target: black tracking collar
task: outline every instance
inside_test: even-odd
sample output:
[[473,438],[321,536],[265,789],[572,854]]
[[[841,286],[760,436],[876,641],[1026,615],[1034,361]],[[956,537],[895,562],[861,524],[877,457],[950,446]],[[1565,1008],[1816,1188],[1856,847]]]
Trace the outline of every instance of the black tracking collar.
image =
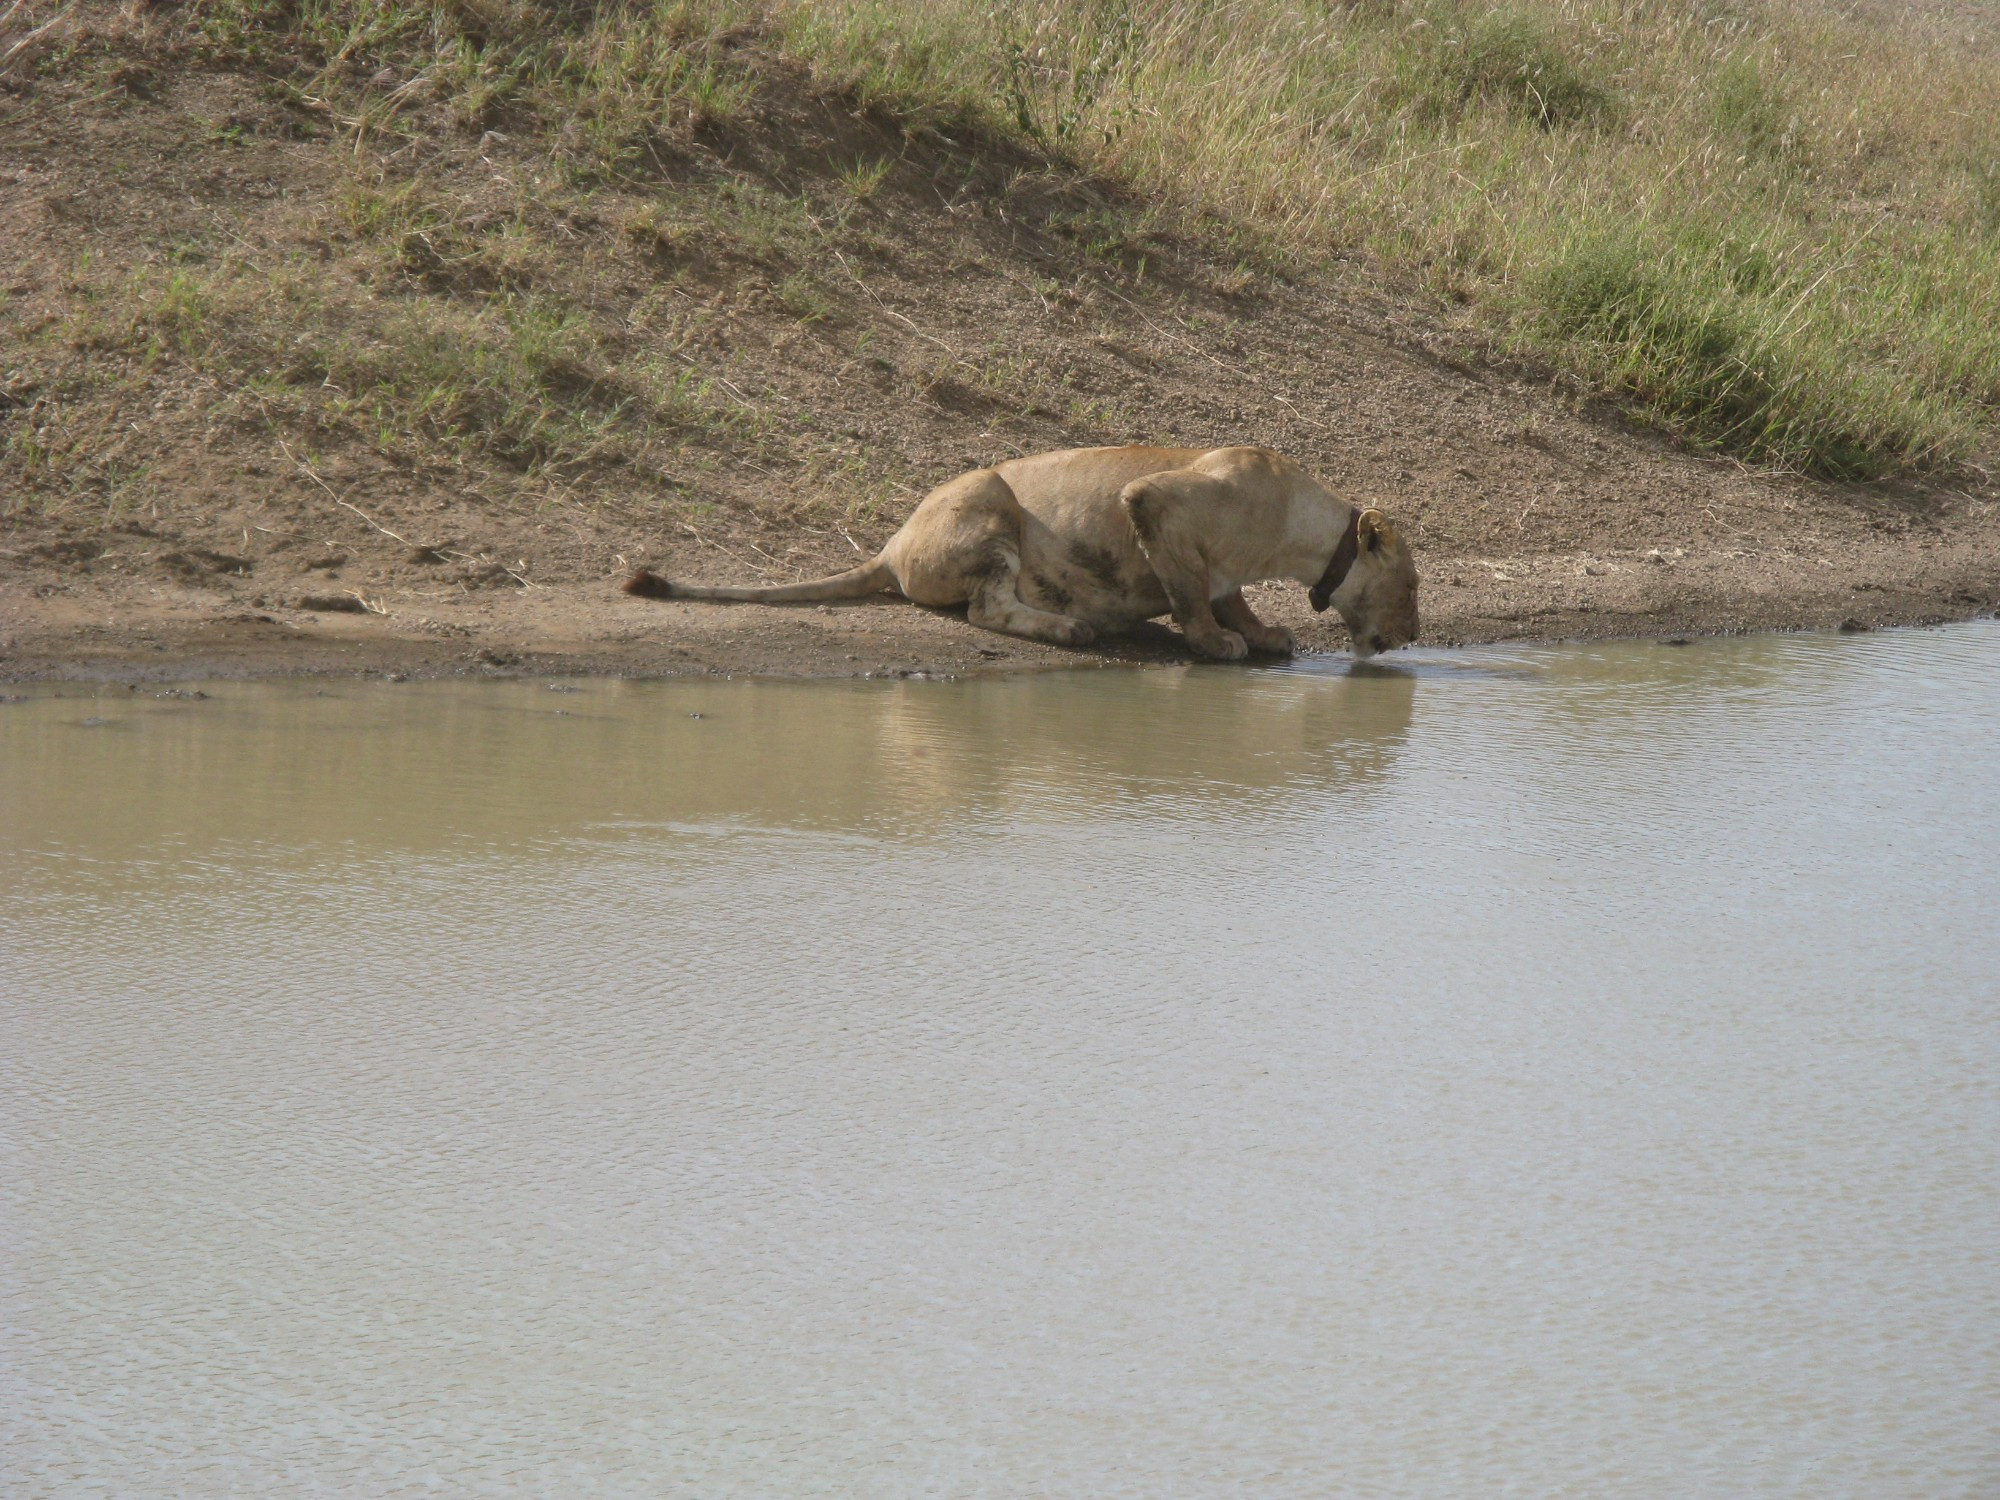
[[1334,593],[1340,587],[1358,556],[1359,548],[1358,524],[1361,510],[1357,507],[1351,515],[1322,577],[1309,591],[1309,601],[1314,612],[1323,612],[1329,607]]

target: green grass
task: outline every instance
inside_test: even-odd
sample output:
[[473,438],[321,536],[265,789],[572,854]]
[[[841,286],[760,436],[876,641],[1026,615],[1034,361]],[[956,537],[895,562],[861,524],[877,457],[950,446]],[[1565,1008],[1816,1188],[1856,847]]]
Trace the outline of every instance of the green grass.
[[[535,140],[578,192],[659,182],[678,149],[756,109],[776,56],[810,71],[818,86],[961,146],[1007,138],[1128,188],[1147,208],[1053,226],[1128,273],[1145,265],[1149,232],[1192,232],[1296,272],[1372,276],[1429,299],[1463,338],[1618,392],[1689,440],[1820,476],[1855,478],[1969,461],[1992,444],[2000,384],[2000,48],[1909,22],[1862,22],[1805,0],[1356,0],[1339,6],[1265,0],[619,0],[557,7],[512,0],[214,0],[185,19],[210,56],[257,60],[361,162],[420,133],[423,110],[442,105],[458,129]],[[342,232],[388,248],[393,274],[436,291],[465,285],[502,300],[475,317],[459,402],[415,391],[413,410],[444,435],[489,429],[530,463],[662,398],[596,378],[585,334],[538,309],[537,227],[469,230],[407,181],[356,184],[342,204]],[[719,221],[745,255],[770,262],[782,304],[809,325],[831,313],[801,266],[825,232],[879,188],[885,163],[855,162],[842,179],[842,208],[742,180],[627,225],[628,237],[667,262],[697,254]],[[200,338],[201,309],[190,303],[147,315],[159,340]],[[409,378],[369,364],[365,342],[351,356],[361,385],[410,403]],[[547,403],[580,426],[560,443],[548,440]]]
[[1474,15],[1443,8],[1416,30],[1397,58],[1405,108],[1435,124],[1458,122],[1483,105],[1547,130],[1608,122],[1614,111],[1614,91],[1602,67],[1552,14],[1523,5]]
[[[1837,478],[1951,463],[1991,443],[2000,379],[2000,53],[1942,33],[1848,20],[1813,4],[1574,0],[1492,6],[1443,0],[1313,7],[1259,0],[1219,8],[1183,0],[1133,0],[1130,27],[1043,0],[979,7],[966,0],[794,0],[777,8],[779,36],[827,82],[921,120],[969,116],[1061,148],[1081,166],[1126,180],[1194,225],[1231,220],[1303,269],[1357,258],[1466,312],[1465,335],[1634,395],[1664,426],[1763,461]],[[1619,263],[1632,272],[1601,304],[1582,292]],[[1024,72],[1021,37],[1050,38]]]

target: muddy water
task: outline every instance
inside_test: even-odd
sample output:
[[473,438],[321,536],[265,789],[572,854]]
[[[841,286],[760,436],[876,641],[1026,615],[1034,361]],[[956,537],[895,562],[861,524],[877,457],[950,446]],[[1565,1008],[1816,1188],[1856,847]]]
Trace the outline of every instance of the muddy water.
[[2000,627],[1926,633],[1418,655],[1381,668],[1096,672],[962,683],[211,686],[205,700],[39,689],[0,710],[0,1283],[6,1295],[0,1491],[24,1495],[304,1493],[685,1496],[1977,1496],[2000,1486],[2000,761]]

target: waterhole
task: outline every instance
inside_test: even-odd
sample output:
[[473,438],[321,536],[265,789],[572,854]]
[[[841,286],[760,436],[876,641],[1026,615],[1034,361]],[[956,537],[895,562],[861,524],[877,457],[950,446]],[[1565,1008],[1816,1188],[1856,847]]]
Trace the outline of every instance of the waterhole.
[[0,706],[0,1264],[4,1491],[20,1495],[1215,1496],[1978,1496],[2000,1484],[2000,625],[1940,631],[1406,654],[1377,665],[1075,672],[957,682],[205,683],[207,697],[39,686]]

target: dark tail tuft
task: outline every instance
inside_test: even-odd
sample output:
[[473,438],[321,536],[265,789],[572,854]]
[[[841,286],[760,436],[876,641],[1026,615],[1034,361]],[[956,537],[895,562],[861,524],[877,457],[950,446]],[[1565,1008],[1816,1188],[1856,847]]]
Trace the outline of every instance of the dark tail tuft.
[[622,586],[622,592],[639,597],[669,599],[676,597],[674,584],[643,568],[636,571]]

